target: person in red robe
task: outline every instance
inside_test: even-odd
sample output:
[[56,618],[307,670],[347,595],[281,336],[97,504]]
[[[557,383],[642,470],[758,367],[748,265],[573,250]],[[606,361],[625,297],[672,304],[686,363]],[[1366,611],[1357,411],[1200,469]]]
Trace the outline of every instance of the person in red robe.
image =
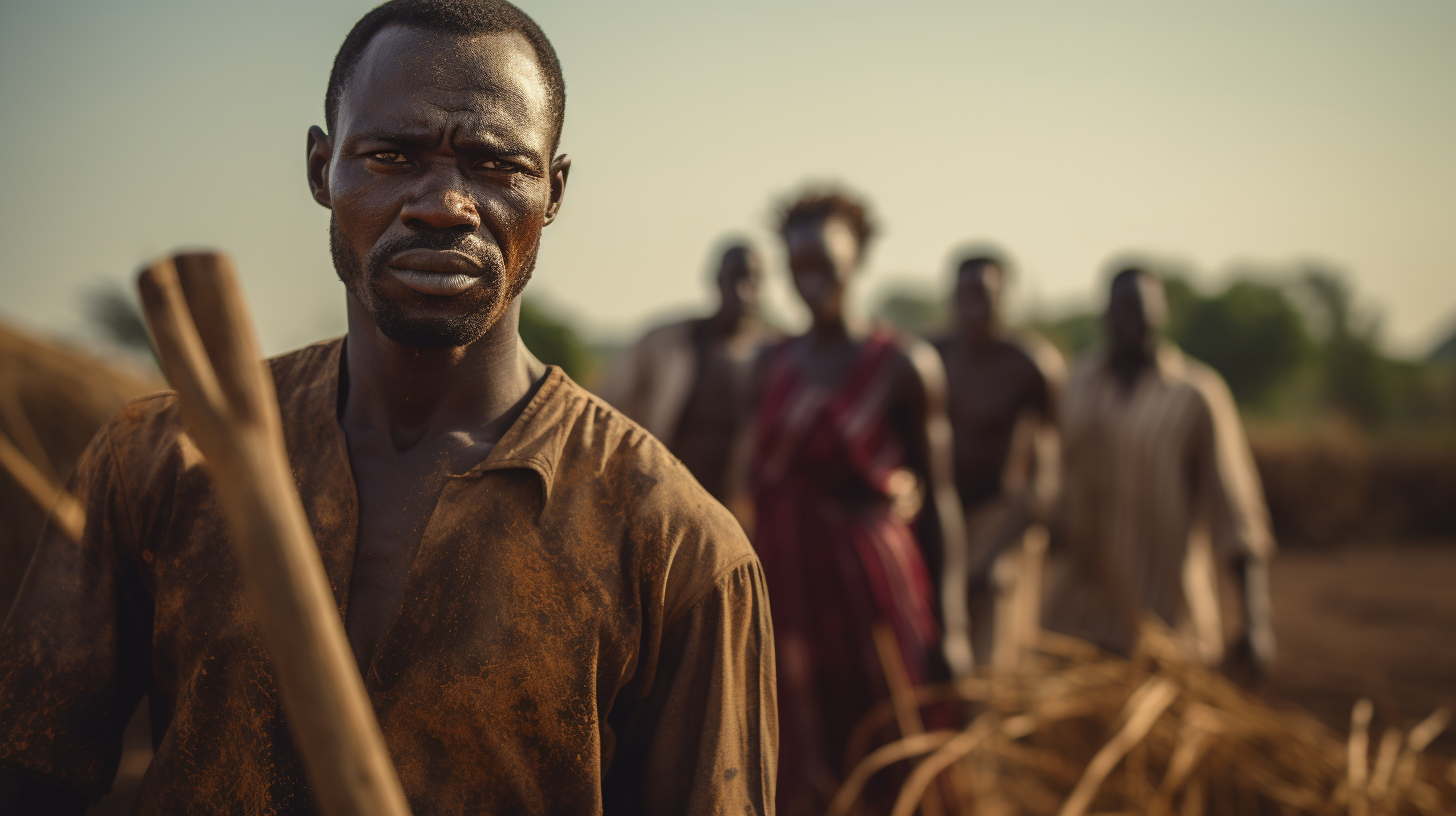
[[[858,720],[889,692],[872,633],[878,623],[892,631],[912,683],[923,682],[940,661],[941,629],[934,611],[936,582],[944,564],[957,565],[963,552],[962,518],[952,476],[948,420],[944,408],[944,372],[933,348],[883,327],[864,332],[845,315],[846,288],[859,267],[871,228],[863,206],[840,192],[805,195],[785,209],[781,224],[795,286],[813,316],[810,331],[773,347],[760,361],[758,410],[751,481],[756,520],[754,539],[770,590],[778,666],[780,737],[779,813],[819,812],[837,785],[848,737]],[[947,642],[946,658],[954,666],[969,658],[969,644]],[[963,639],[963,623],[948,619],[946,630]],[[911,525],[918,513],[919,541]]]

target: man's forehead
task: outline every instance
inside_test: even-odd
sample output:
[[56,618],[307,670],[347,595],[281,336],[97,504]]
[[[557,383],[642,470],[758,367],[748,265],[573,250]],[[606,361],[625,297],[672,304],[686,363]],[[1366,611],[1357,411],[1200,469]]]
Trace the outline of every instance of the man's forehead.
[[[994,262],[967,262],[958,269],[958,283],[962,286],[992,287],[1000,283],[1003,273],[1000,265]],[[988,277],[994,279],[988,281]]]
[[836,216],[830,216],[823,219],[805,219],[791,222],[785,230],[785,240],[791,249],[815,250],[841,246],[846,242],[853,243],[855,239],[852,228],[844,219]]
[[502,114],[522,125],[551,126],[548,84],[530,41],[519,32],[499,32],[465,36],[391,24],[374,36],[360,57],[341,99],[340,122],[373,119],[375,114],[390,119],[411,113],[433,115],[463,112],[495,116]]

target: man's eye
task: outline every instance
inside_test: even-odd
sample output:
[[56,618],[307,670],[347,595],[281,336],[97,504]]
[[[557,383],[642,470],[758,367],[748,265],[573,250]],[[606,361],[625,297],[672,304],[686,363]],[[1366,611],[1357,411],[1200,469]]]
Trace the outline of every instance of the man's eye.
[[494,171],[501,171],[510,172],[518,170],[517,166],[509,162],[498,160],[483,160],[476,165],[478,169]]
[[391,164],[401,164],[407,161],[406,157],[402,153],[390,151],[382,151],[370,154],[370,158],[382,163]]

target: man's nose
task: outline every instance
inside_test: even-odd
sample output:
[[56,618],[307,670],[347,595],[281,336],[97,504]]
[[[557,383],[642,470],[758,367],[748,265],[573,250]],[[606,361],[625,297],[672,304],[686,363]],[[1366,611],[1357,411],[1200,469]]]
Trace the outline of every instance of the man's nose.
[[419,193],[406,203],[401,212],[401,220],[405,226],[417,229],[426,229],[438,231],[473,232],[480,228],[481,222],[479,210],[473,198],[468,195],[457,173],[445,172],[427,174]]

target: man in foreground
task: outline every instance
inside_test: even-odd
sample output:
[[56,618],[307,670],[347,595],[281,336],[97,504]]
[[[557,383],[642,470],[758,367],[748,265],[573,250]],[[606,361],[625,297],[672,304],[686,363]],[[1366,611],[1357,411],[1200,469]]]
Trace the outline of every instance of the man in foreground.
[[1244,600],[1243,631],[1234,657],[1248,668],[1267,668],[1275,655],[1268,599],[1268,561],[1275,552],[1262,490],[1232,397],[1221,376],[1160,338],[1168,309],[1160,278],[1136,266],[1122,271],[1113,279],[1106,317],[1108,348],[1081,361],[1068,381],[1063,418],[1067,552],[1048,578],[1049,627],[1085,638],[1124,655],[1136,644],[1138,618],[1149,611],[1170,626],[1181,626],[1191,651],[1208,662],[1217,663],[1224,653],[1216,589],[1216,556],[1231,564]]
[[[350,640],[406,794],[415,813],[771,813],[776,755],[774,665],[766,596],[756,559],[733,518],[648,434],[523,349],[516,331],[521,293],[532,272],[542,230],[560,210],[570,164],[556,149],[564,110],[564,85],[552,46],[529,18],[503,0],[401,0],[373,10],[351,31],[336,59],[326,104],[328,131],[309,132],[308,177],[315,199],[330,210],[334,265],[348,292],[349,335],[271,360],[291,463]],[[133,402],[94,441],[70,486],[89,508],[82,543],[45,537],[0,636],[0,763],[7,771],[4,806],[75,812],[112,782],[126,718],[144,693],[150,699],[156,754],[139,797],[140,813],[311,812],[311,803],[259,633],[239,579],[209,476],[183,431],[173,395]]]
[[1009,596],[1015,581],[1016,554],[1028,524],[1044,522],[1055,496],[1060,464],[1057,453],[1056,403],[1066,370],[1060,354],[1046,341],[1030,335],[1014,335],[1005,327],[1001,305],[1009,265],[997,253],[984,251],[969,253],[957,266],[954,297],[956,320],[954,333],[936,343],[946,368],[949,417],[954,430],[955,481],[967,518],[967,561],[969,614],[976,660],[990,661],[995,648],[997,598]]
[[758,318],[758,302],[763,266],[758,253],[748,244],[734,243],[723,252],[715,279],[721,302],[715,315],[677,322],[652,330],[628,351],[599,391],[605,399],[661,439],[712,495],[744,519],[746,509],[741,499],[744,462],[744,433],[751,419],[753,363],[761,347],[779,336]]

